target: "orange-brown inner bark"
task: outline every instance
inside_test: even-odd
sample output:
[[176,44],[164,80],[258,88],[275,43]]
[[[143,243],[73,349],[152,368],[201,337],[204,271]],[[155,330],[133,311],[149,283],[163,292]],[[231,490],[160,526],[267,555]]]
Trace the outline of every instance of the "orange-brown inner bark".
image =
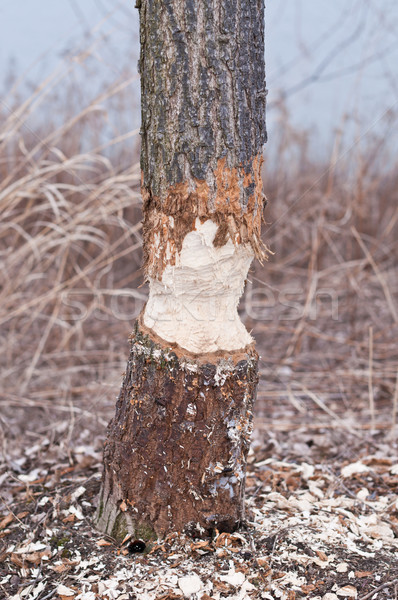
[[[214,241],[214,247],[221,247],[230,239],[236,244],[250,244],[256,257],[261,261],[267,257],[268,250],[261,240],[261,225],[263,213],[264,197],[262,186],[261,171],[263,158],[260,153],[252,160],[252,167],[248,172],[242,167],[229,168],[226,164],[226,158],[219,159],[214,175],[214,191],[205,180],[192,179],[170,187],[167,196],[163,199],[153,196],[147,187],[141,186],[144,204],[144,221],[143,225],[144,243],[144,265],[147,275],[160,279],[166,265],[174,265],[178,254],[181,250],[185,236],[195,228],[196,217],[203,221],[210,219],[219,225]],[[246,206],[242,205],[243,188],[254,187]]]

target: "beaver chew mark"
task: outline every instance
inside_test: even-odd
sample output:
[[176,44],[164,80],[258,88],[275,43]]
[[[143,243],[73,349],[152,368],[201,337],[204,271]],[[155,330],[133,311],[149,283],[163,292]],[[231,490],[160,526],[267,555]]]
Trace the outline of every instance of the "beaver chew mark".
[[230,239],[221,247],[214,247],[214,241],[219,226],[210,219],[202,223],[198,217],[194,229],[185,236],[177,263],[173,265],[168,264],[164,269],[161,280],[149,276],[150,292],[144,315],[144,325],[169,343],[176,343],[181,347],[195,354],[210,352],[239,350],[254,342],[239,317],[237,309],[253,254],[251,247],[247,244],[234,245]]
[[218,226],[212,243],[216,249],[226,245],[230,239],[235,246],[242,245],[250,245],[255,256],[261,261],[266,259],[268,250],[261,241],[261,224],[264,199],[261,176],[262,155],[257,155],[248,170],[241,167],[230,168],[226,166],[226,158],[219,159],[215,172],[209,172],[206,180],[194,179],[171,186],[166,197],[162,199],[152,195],[149,189],[143,186],[144,214],[143,232],[144,236],[144,266],[149,277],[161,279],[165,265],[176,265],[186,235],[195,228],[196,218],[202,223],[209,219]]

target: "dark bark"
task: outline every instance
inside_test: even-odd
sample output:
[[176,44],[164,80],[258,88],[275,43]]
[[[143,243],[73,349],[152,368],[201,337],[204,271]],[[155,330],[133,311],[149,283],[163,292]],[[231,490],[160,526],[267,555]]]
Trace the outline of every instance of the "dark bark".
[[265,119],[264,0],[142,0],[140,8],[142,137],[141,164],[145,206],[144,237],[146,249],[146,268],[150,275],[160,275],[159,264],[150,253],[154,234],[161,230],[165,216],[173,216],[176,222],[175,231],[168,231],[166,243],[170,239],[178,252],[185,234],[194,228],[195,218],[211,218],[220,224],[219,245],[227,241],[227,234],[238,236],[237,243],[252,243],[255,254],[261,258],[263,254],[260,238],[263,198],[260,171],[262,159],[262,147],[266,139]]
[[[205,180],[209,171],[216,172],[218,160],[226,156],[229,168],[243,166],[247,173],[251,168],[252,159],[261,151],[266,140],[265,119],[264,16],[263,0],[142,0],[140,9],[141,45],[140,67],[142,91],[142,144],[141,165],[144,185],[162,200],[167,196],[169,187],[184,181],[188,177]],[[252,191],[249,187],[243,190],[242,205],[247,205],[248,197]]]
[[170,348],[159,340],[154,341],[138,323],[131,339],[131,353],[116,409],[116,414],[109,426],[104,455],[104,476],[97,516],[99,528],[120,540],[129,532],[146,540],[173,531],[185,531],[199,536],[209,534],[216,528],[222,531],[231,531],[237,528],[244,516],[244,493],[246,458],[249,447],[252,424],[252,410],[257,382],[257,355],[252,346],[227,357],[211,355],[196,357],[183,356],[177,348]]

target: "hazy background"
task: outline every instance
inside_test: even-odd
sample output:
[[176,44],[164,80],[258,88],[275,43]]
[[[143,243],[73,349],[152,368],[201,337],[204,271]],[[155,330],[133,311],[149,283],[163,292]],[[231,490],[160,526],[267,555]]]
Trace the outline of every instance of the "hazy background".
[[[266,57],[269,108],[267,118],[269,133],[267,152],[272,154],[277,143],[280,120],[286,120],[299,130],[309,132],[310,151],[326,159],[337,129],[344,128],[344,142],[347,147],[370,132],[378,132],[388,111],[397,109],[398,19],[398,5],[391,0],[268,0],[266,8]],[[72,62],[70,76],[82,85],[81,95],[100,89],[103,82],[128,74],[137,78],[132,84],[131,128],[139,126],[139,93],[137,69],[138,42],[138,12],[134,7],[134,1],[86,0],[0,0],[0,80],[5,94],[19,77],[18,91],[22,94],[37,84],[63,63]],[[76,53],[88,50],[92,57],[80,65]]]
[[[2,428],[17,456],[24,441],[56,432],[67,447],[94,439],[99,449],[111,414],[128,352],[127,336],[148,295],[142,268],[142,201],[140,193],[139,143],[138,13],[132,0],[0,0],[0,333],[0,450]],[[269,0],[266,11],[266,54],[269,136],[262,173],[268,203],[262,237],[274,254],[264,266],[254,260],[239,312],[248,330],[253,331],[260,356],[260,379],[256,409],[257,427],[265,437],[303,425],[360,431],[393,429],[398,417],[398,183],[397,134],[398,6],[391,0]]]

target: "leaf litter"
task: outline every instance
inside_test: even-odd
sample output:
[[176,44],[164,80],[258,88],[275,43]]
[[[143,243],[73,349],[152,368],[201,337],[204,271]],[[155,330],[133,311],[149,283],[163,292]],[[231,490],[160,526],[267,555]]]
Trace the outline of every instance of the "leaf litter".
[[101,440],[79,445],[66,453],[64,447],[45,440],[24,451],[18,462],[6,461],[0,467],[2,482],[0,497],[0,592],[9,600],[171,600],[187,598],[198,600],[298,599],[331,600],[350,598],[392,599],[398,588],[398,474],[395,443],[386,443],[382,435],[369,441],[347,440],[352,451],[336,456],[336,433],[324,430],[321,443],[317,437],[303,459],[303,432],[298,430],[286,436],[279,432],[271,450],[257,434],[249,455],[246,500],[246,521],[237,533],[215,532],[212,538],[194,539],[182,534],[174,534],[149,545],[128,536],[121,545],[94,529],[92,522],[100,483],[101,465]]

